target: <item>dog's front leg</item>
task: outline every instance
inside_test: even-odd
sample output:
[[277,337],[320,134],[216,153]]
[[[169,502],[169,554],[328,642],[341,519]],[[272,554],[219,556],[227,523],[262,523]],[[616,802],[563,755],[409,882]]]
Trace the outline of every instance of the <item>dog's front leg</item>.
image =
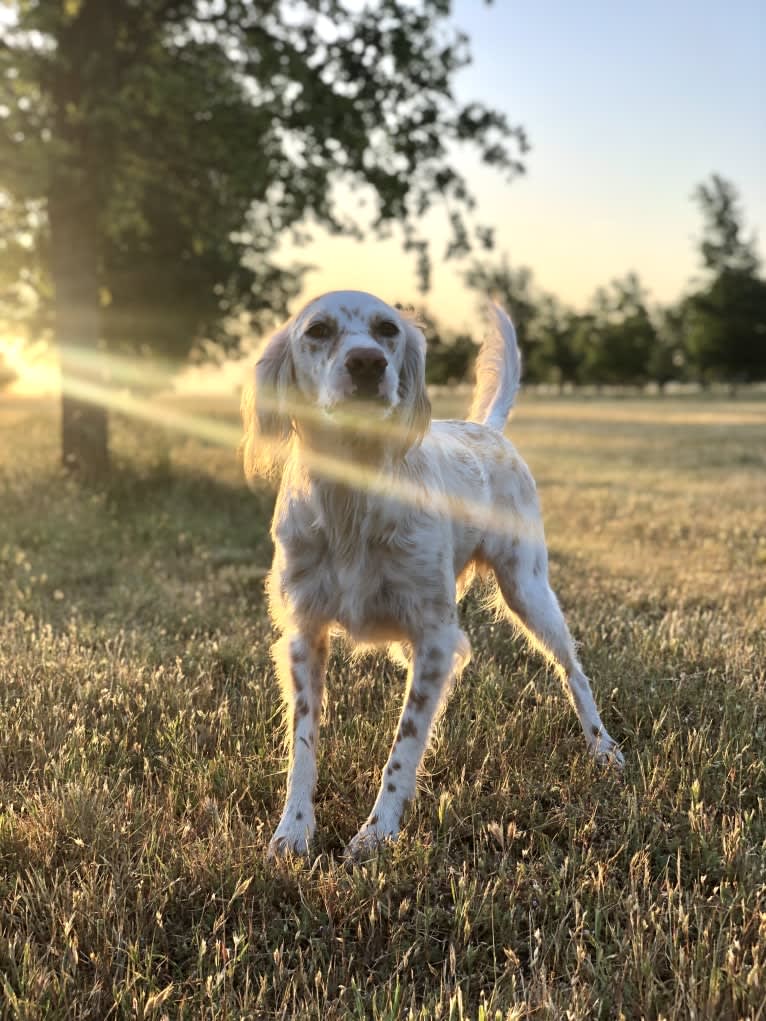
[[455,675],[464,667],[470,657],[470,647],[466,637],[456,625],[427,634],[417,645],[408,680],[408,687],[394,742],[384,769],[378,795],[369,817],[348,845],[345,852],[347,856],[359,858],[385,840],[393,840],[398,836],[404,811],[415,795],[417,772],[427,747],[434,719]]
[[310,634],[300,631],[285,635],[275,646],[273,652],[281,687],[286,712],[289,747],[289,759],[286,800],[280,821],[269,845],[269,855],[273,856],[291,851],[306,855],[315,830],[314,793],[317,777],[316,754],[328,648],[325,631]]

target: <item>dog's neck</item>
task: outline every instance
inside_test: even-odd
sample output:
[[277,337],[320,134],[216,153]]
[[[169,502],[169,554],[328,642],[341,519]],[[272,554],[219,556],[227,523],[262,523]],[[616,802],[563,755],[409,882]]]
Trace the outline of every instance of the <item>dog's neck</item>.
[[358,446],[351,444],[336,444],[331,450],[315,444],[316,432],[312,432],[310,444],[296,434],[294,452],[295,464],[312,494],[322,526],[334,546],[333,535],[341,547],[353,546],[369,534],[375,534],[387,542],[394,536],[406,514],[406,508],[397,497],[401,460],[385,449],[375,452],[377,456],[362,458]]
[[375,484],[379,477],[394,474],[398,460],[390,444],[379,434],[354,433],[332,427],[302,430],[298,424],[295,429],[296,453],[309,478],[326,485],[336,484],[343,487],[369,491],[378,488]]

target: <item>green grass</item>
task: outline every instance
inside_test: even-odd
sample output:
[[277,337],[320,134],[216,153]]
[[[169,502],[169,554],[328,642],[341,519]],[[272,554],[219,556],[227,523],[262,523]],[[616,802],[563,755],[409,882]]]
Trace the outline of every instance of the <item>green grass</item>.
[[263,594],[271,494],[245,491],[234,452],[116,418],[114,423],[115,479],[103,492],[82,492],[58,473],[56,409],[46,401],[11,399],[0,406],[0,1016],[4,1018],[565,1018],[764,1018],[766,1010],[766,405],[746,401],[526,399],[509,430],[540,483],[553,576],[609,730],[622,741],[628,764],[622,778],[591,763],[573,713],[546,667],[469,598],[462,613],[475,655],[448,707],[422,772],[421,795],[398,844],[364,867],[344,868],[338,854],[369,810],[396,720],[403,679],[379,658],[351,664],[340,648],[333,658],[321,749],[315,860],[266,864],[264,850],[280,812],[285,772]]

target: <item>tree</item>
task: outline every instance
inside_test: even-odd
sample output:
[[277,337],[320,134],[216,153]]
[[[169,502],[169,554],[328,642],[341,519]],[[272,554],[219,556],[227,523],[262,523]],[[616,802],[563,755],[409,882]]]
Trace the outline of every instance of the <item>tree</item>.
[[733,384],[766,379],[766,281],[756,276],[740,271],[724,270],[716,276],[709,288],[690,297],[685,321],[687,349],[697,376],[704,382],[719,380]]
[[766,379],[766,282],[759,274],[760,262],[753,239],[743,240],[742,214],[734,185],[714,174],[709,184],[700,184],[694,194],[703,214],[705,228],[700,243],[700,254],[706,274],[706,284],[686,300],[684,320],[688,358],[697,377],[703,381],[721,380],[733,383]]
[[558,385],[561,391],[565,385],[576,383],[579,379],[582,357],[581,352],[575,343],[575,337],[581,318],[569,310],[555,296],[544,294],[539,301],[536,315],[532,325],[532,341],[529,362],[535,378]]
[[417,230],[417,221],[435,202],[449,208],[452,233],[446,256],[464,255],[474,244],[491,245],[491,233],[470,219],[475,202],[453,159],[457,144],[473,145],[482,160],[512,178],[527,147],[523,130],[511,126],[503,115],[477,103],[459,104],[452,95],[453,76],[469,61],[468,37],[449,28],[450,0],[382,0],[362,6],[351,0],[15,0],[10,6],[16,18],[0,44],[0,194],[13,213],[0,220],[0,243],[8,252],[24,236],[19,286],[37,288],[42,308],[51,292],[52,322],[63,361],[62,440],[64,461],[90,475],[102,475],[108,466],[106,411],[94,398],[91,380],[78,378],[69,355],[75,349],[96,352],[102,345],[155,350],[182,356],[203,339],[226,340],[227,326],[237,314],[281,313],[297,286],[300,268],[280,269],[272,256],[280,239],[311,221],[337,232],[360,232],[360,223],[339,210],[338,185],[367,188],[375,202],[369,227],[379,236],[400,223],[406,249],[415,254],[423,288],[429,277],[429,247]]
[[739,198],[735,185],[718,175],[712,174],[709,183],[700,183],[695,190],[694,197],[703,214],[705,232],[700,242],[700,252],[705,269],[716,275],[726,271],[753,275],[758,271],[760,261],[757,254],[754,238],[743,239],[742,215],[739,206]]
[[657,313],[658,320],[656,341],[649,360],[649,377],[663,390],[667,383],[684,378],[686,366],[684,333],[687,312],[685,300],[681,300],[677,305],[659,309]]
[[597,291],[589,314],[581,318],[574,345],[582,352],[582,375],[584,380],[601,384],[643,384],[649,379],[651,358],[657,342],[657,334],[648,311],[645,293],[637,276],[631,272],[622,280],[613,281],[610,288],[601,288]]

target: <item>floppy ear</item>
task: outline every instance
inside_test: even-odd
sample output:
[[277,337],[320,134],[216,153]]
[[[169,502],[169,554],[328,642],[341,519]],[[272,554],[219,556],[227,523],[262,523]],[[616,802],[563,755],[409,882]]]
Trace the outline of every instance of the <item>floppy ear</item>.
[[292,423],[288,408],[289,391],[295,378],[289,342],[289,324],[286,324],[267,341],[256,363],[252,382],[242,388],[241,413],[245,435],[240,446],[243,457],[245,475],[250,482],[257,476],[273,474],[281,465],[286,455],[286,447],[293,430]]
[[399,383],[399,395],[398,416],[402,429],[402,456],[410,449],[420,443],[430,424],[431,418],[431,407],[425,384],[425,365],[426,343],[423,333],[413,322],[405,320],[405,348]]

